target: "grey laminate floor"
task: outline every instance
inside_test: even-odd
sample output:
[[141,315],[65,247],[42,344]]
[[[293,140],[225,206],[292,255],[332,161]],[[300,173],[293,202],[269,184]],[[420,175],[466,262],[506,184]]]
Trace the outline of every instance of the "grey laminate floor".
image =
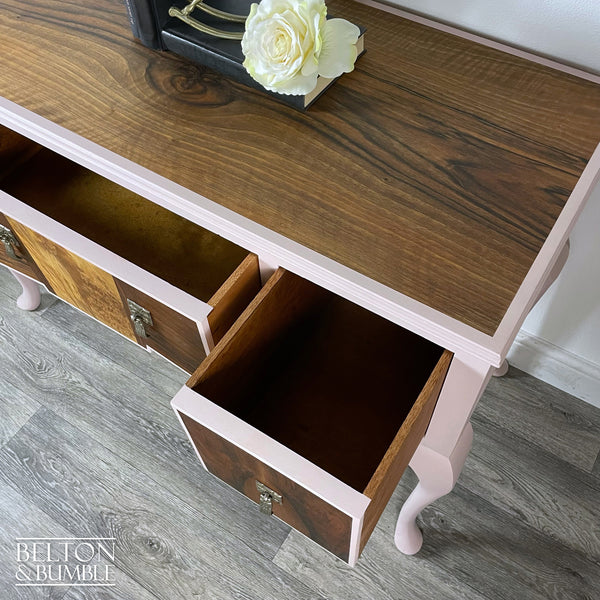
[[[170,408],[169,400],[187,377],[182,372],[46,294],[41,309],[30,314],[16,309],[17,284],[0,268],[0,600],[50,598],[70,600],[299,599],[476,599],[600,599],[600,411],[513,369],[501,380],[493,380],[474,416],[475,444],[455,491],[422,513],[426,544],[414,558],[401,555],[393,545],[394,518],[416,480],[409,471],[402,480],[355,569],[351,569],[275,519],[261,516],[254,504],[216,481],[201,468]],[[16,537],[115,537],[115,587],[16,587]]]

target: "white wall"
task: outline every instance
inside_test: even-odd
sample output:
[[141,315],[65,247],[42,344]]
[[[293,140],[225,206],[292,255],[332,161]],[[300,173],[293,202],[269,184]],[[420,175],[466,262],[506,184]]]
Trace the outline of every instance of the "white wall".
[[388,3],[495,39],[579,66],[593,72],[600,73],[600,0],[383,0]]
[[560,276],[528,316],[509,354],[509,361],[518,367],[580,398],[600,407],[600,186],[597,185],[571,235],[571,249],[568,261]]
[[[527,318],[508,357],[512,364],[550,383],[600,407],[600,184],[592,194],[571,236],[571,255],[561,275]],[[527,50],[600,74],[600,0],[386,0],[391,4]]]

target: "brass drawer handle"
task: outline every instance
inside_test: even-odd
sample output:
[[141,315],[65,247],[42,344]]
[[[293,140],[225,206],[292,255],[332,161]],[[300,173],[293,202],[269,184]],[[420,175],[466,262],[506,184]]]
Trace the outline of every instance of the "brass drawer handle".
[[259,501],[259,507],[261,512],[267,515],[272,515],[272,507],[273,501],[277,503],[282,504],[282,496],[276,492],[272,490],[265,485],[258,481],[256,481],[256,487],[260,494]]
[[136,335],[140,338],[146,338],[150,337],[146,329],[147,326],[152,327],[153,323],[151,313],[146,309],[129,299],[127,299],[127,303],[129,310],[131,319],[133,323]]
[[17,239],[11,230],[4,226],[0,224],[0,241],[4,244],[5,251],[8,257],[14,260],[23,261],[24,259],[17,256],[15,252],[15,248],[19,248],[20,245]]

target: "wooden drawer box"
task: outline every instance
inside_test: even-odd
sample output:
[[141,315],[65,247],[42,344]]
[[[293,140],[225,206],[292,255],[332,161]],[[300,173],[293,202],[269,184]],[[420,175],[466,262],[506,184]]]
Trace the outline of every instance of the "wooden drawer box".
[[[191,373],[261,288],[257,257],[219,236],[46,149],[41,149],[34,156],[14,170],[1,182],[0,209],[11,229],[29,254],[54,293],[134,340],[153,348]],[[141,313],[134,305],[149,311],[150,316]]]
[[[451,354],[413,334],[280,268],[172,401],[172,405],[187,432],[205,468],[247,496],[345,561],[354,565],[428,425],[451,359]],[[281,496],[281,503],[271,497],[268,489]]]

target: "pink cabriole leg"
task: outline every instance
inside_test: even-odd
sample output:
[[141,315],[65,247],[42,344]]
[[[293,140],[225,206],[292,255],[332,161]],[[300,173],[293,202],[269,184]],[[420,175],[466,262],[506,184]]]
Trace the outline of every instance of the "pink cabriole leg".
[[424,508],[436,500],[451,492],[460,474],[472,444],[473,432],[471,424],[467,423],[456,447],[449,457],[439,454],[421,443],[410,462],[410,466],[419,478],[419,482],[403,506],[397,522],[395,533],[395,543],[398,549],[405,554],[411,555],[416,553],[420,550],[423,540],[422,533],[416,524],[416,518]]
[[23,310],[32,311],[38,308],[40,304],[41,298],[40,290],[38,284],[34,281],[14,270],[10,269],[10,271],[16,280],[18,281],[22,288],[22,292],[16,302],[18,307]]
[[416,523],[416,519],[421,510],[452,490],[459,476],[471,446],[473,434],[469,419],[491,375],[492,367],[480,360],[470,356],[459,357],[455,355],[451,364],[427,432],[410,462],[410,466],[419,478],[419,482],[402,507],[395,530],[395,543],[399,550],[406,554],[414,554],[421,548],[423,537]]

